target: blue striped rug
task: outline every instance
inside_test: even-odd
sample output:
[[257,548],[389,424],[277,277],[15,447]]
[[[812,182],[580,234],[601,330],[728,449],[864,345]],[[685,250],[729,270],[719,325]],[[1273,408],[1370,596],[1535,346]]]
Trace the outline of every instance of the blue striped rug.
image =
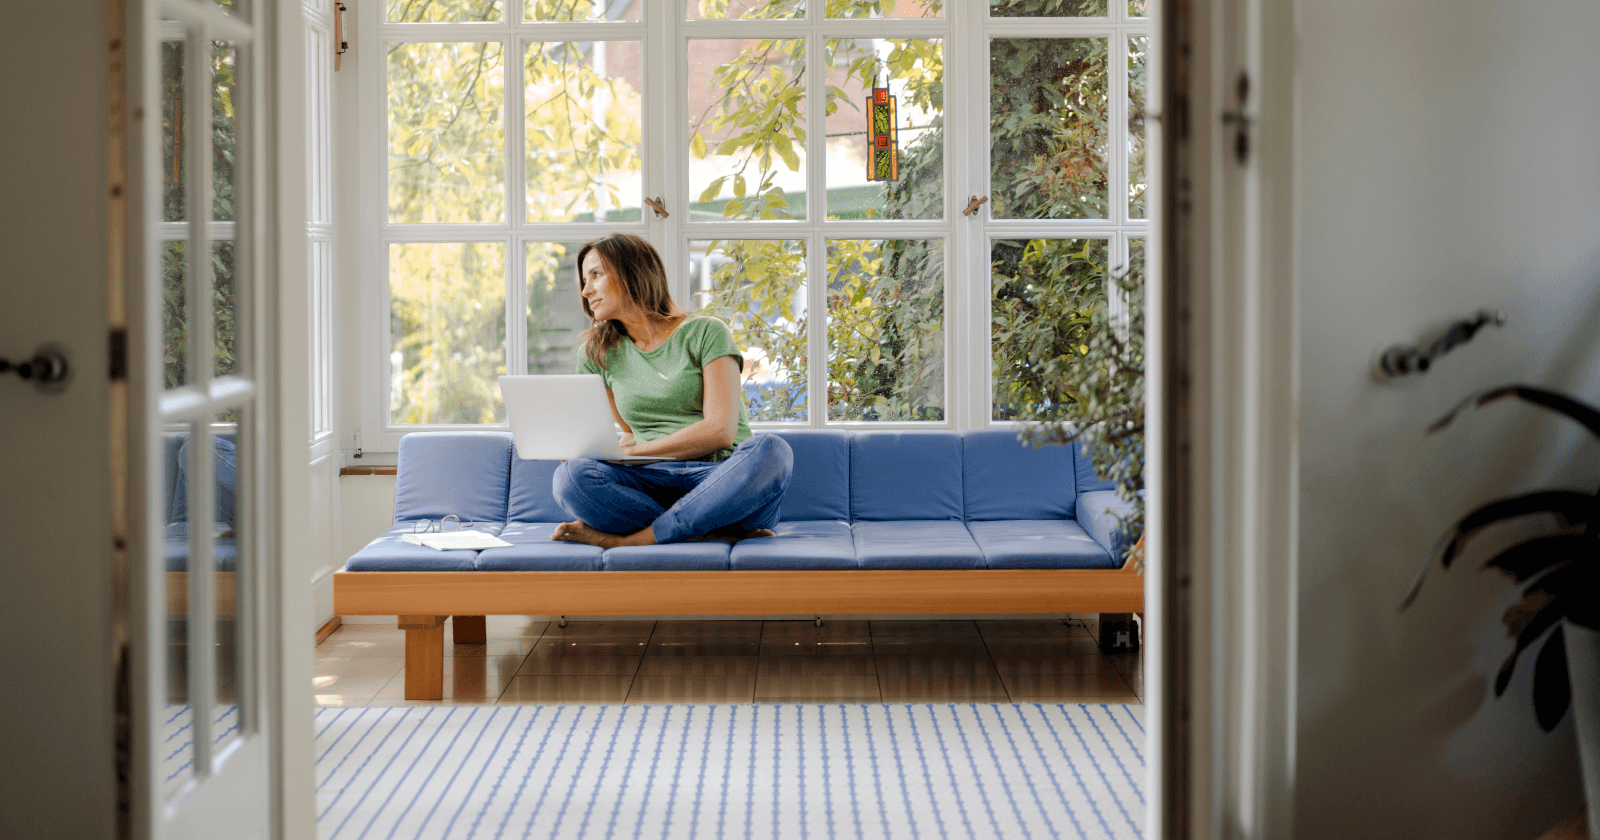
[[1144,771],[1142,705],[856,705],[451,706],[396,708],[324,708],[317,711],[318,823],[322,840],[373,838],[880,838],[903,837],[1006,838],[1138,838],[1143,820]]

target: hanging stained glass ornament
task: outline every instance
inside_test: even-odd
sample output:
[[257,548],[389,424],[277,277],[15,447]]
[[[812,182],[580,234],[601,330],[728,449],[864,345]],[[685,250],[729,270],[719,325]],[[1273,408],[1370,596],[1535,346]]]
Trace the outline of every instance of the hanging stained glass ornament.
[[879,87],[875,83],[867,102],[869,116],[867,162],[867,177],[869,181],[898,181],[899,152],[896,113],[896,97],[891,95],[887,86]]

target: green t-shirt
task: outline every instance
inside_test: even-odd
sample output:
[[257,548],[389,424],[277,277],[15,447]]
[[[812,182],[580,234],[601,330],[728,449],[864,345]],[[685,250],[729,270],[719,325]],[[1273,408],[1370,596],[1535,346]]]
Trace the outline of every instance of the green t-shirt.
[[[605,370],[594,363],[580,346],[576,372],[601,375],[607,388],[613,393],[618,411],[641,443],[660,438],[703,419],[703,367],[718,358],[730,355],[742,369],[743,358],[727,325],[717,318],[690,314],[659,348],[646,353],[627,337],[615,344],[607,353]],[[742,393],[737,397],[738,423],[734,445],[752,437]],[[730,446],[718,454],[723,457],[733,452]]]

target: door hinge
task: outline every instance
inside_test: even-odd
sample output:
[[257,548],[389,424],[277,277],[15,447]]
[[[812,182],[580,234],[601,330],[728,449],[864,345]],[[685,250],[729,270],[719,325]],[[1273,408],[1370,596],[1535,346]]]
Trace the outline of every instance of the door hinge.
[[1250,81],[1247,73],[1241,70],[1236,83],[1236,109],[1222,113],[1222,120],[1225,125],[1231,125],[1235,130],[1234,150],[1237,161],[1241,164],[1247,163],[1250,150],[1250,138],[1251,118],[1245,108],[1250,92]]
[[127,379],[128,372],[127,351],[127,332],[125,328],[115,328],[110,331],[109,342],[109,367],[110,379],[115,382]]

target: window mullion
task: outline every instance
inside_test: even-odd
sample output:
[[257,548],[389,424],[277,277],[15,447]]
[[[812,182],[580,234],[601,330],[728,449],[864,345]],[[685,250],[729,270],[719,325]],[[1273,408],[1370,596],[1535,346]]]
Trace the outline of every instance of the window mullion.
[[505,335],[506,373],[515,375],[527,373],[527,298],[524,236],[520,235],[524,228],[527,203],[526,174],[526,83],[524,78],[527,46],[525,38],[512,34],[504,41],[503,51],[506,71],[504,91],[506,170],[506,217],[510,226],[510,235],[505,238]]

